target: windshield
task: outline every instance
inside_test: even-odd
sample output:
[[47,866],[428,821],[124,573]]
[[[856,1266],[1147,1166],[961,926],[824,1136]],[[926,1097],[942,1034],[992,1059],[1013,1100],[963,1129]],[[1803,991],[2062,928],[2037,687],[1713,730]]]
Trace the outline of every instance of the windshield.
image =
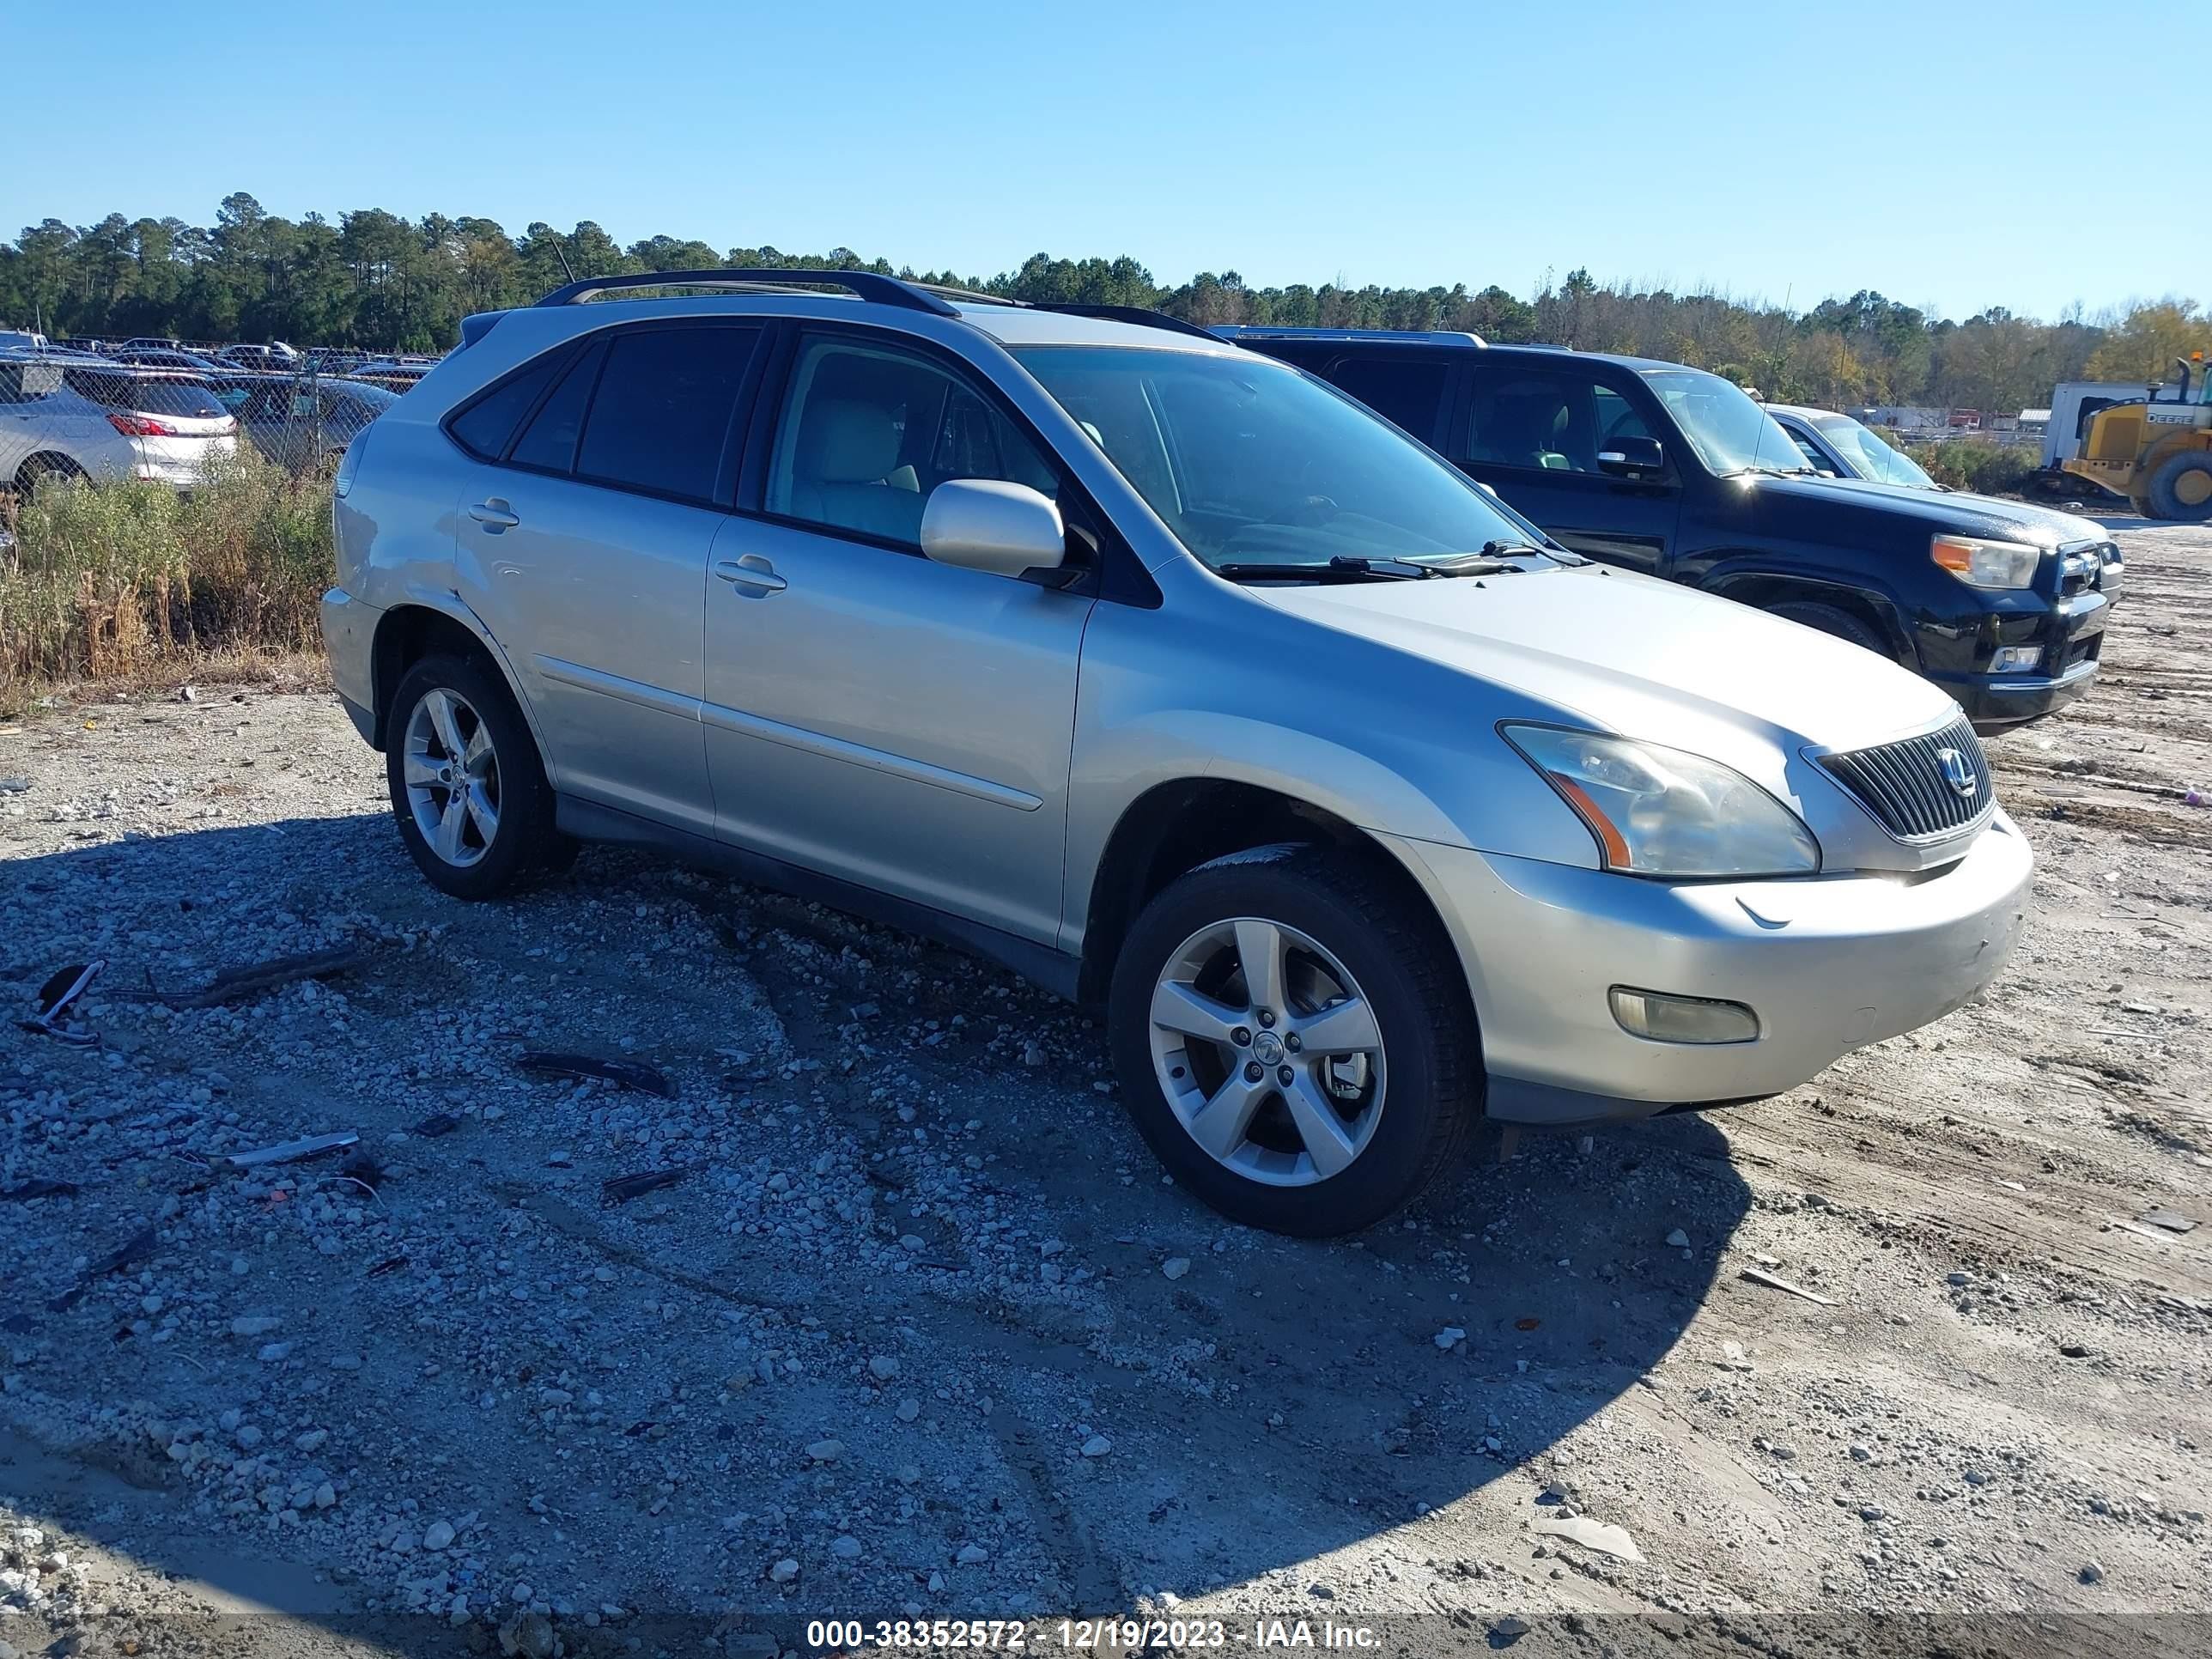
[[1919,488],[1936,488],[1934,479],[1913,460],[1859,422],[1844,415],[1820,416],[1813,423],[1846,463],[1865,478]]
[[1666,406],[1709,471],[1723,477],[1747,471],[1785,472],[1811,472],[1796,445],[1764,409],[1733,383],[1702,370],[1669,368],[1646,373],[1646,382]]
[[1542,532],[1390,426],[1299,371],[1259,357],[1146,348],[1052,346],[1017,349],[1013,354],[1098,447],[1188,550],[1211,567],[1261,564],[1327,567],[1331,558],[1413,560],[1482,552],[1490,543],[1541,544]]

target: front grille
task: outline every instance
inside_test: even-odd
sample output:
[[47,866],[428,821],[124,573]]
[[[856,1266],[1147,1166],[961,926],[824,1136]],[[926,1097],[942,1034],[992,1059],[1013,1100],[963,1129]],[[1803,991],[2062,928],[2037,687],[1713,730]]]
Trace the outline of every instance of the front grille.
[[[1894,837],[1906,841],[1939,840],[1955,834],[1984,818],[1994,807],[1994,794],[1986,758],[1969,722],[1962,718],[1937,732],[1876,747],[1821,757],[1821,764],[1860,800]],[[1973,787],[1962,793],[1946,775],[1945,751],[1954,751]]]

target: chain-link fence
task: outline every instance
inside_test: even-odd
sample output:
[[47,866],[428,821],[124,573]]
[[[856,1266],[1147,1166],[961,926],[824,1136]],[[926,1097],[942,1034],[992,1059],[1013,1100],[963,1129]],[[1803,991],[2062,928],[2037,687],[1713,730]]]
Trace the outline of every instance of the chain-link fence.
[[0,493],[21,499],[47,480],[82,478],[94,485],[132,479],[189,489],[224,458],[244,454],[302,476],[332,468],[352,440],[434,363],[434,358],[236,342],[52,340],[27,331],[0,330]]

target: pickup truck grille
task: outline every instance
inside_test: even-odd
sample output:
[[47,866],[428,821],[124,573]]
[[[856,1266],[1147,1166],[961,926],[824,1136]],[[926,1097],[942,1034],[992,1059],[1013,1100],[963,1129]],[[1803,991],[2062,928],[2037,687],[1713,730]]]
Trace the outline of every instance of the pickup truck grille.
[[1945,839],[1974,824],[1994,810],[1994,794],[1985,757],[1970,723],[1963,718],[1936,732],[1877,747],[1820,757],[1820,763],[1872,812],[1892,836],[1902,841],[1922,842]]

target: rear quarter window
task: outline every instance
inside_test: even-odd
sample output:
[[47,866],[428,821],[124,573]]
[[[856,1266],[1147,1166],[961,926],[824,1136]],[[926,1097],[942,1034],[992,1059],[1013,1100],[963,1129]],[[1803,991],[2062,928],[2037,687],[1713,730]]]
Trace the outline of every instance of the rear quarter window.
[[481,460],[496,461],[504,455],[518,425],[529,412],[570,352],[565,346],[541,356],[495,384],[448,421],[447,429],[458,444]]

